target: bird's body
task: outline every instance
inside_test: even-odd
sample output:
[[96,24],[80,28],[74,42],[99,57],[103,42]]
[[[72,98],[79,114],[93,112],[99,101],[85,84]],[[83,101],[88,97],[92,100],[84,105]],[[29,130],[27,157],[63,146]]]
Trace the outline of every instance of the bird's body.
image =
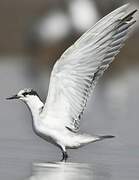
[[[107,138],[111,138],[115,136],[94,136],[87,134],[82,134],[74,132],[69,128],[67,127],[59,126],[59,123],[55,123],[60,121],[59,120],[58,118],[54,118],[50,116],[47,116],[47,117],[43,115],[42,110],[44,105],[43,104],[38,96],[33,97],[29,96],[30,99],[26,102],[32,114],[33,122],[33,128],[36,134],[38,135],[49,142],[61,148],[63,153],[66,152],[66,149],[75,149],[83,146],[89,143],[101,140]],[[47,124],[47,119],[49,119],[49,120]],[[48,123],[50,122],[56,122],[54,123]],[[23,93],[22,91],[21,89],[21,93]]]
[[64,52],[60,58],[55,64],[51,75],[49,89],[47,97],[45,104],[43,104],[38,95],[34,90],[28,89],[21,90],[18,94],[8,99],[20,99],[25,102],[28,106],[32,114],[33,120],[33,126],[36,133],[43,138],[48,141],[60,147],[63,153],[63,159],[66,159],[67,157],[66,149],[71,148],[78,148],[86,144],[108,138],[114,137],[109,135],[103,136],[93,136],[86,134],[81,134],[77,131],[79,131],[80,121],[89,96],[93,90],[98,80],[103,74],[118,53],[121,48],[126,40],[129,27],[133,25],[135,22],[133,19],[133,14],[137,11],[135,10],[127,14],[128,5],[124,5],[106,16],[99,21],[96,25],[92,27],[85,33],[69,48]]
[[54,127],[48,124],[40,123],[38,126],[38,123],[36,128],[35,126],[35,130],[38,135],[50,142],[57,145],[58,146],[62,148],[63,148],[63,150],[67,149],[71,149],[78,148],[88,143],[95,141],[99,139],[99,137],[94,137],[90,135],[85,134],[81,134],[70,131],[68,128],[62,128],[54,126]]

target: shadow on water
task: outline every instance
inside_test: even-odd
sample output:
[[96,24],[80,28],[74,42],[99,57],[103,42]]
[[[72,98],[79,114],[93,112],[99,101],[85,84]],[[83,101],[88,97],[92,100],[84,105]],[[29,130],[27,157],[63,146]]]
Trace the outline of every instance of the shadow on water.
[[109,171],[106,167],[104,170],[104,166],[101,170],[101,167],[99,170],[91,164],[77,163],[71,163],[58,162],[54,163],[37,163],[33,164],[32,171],[32,176],[27,179],[30,180],[56,180],[74,180],[72,179],[81,180],[93,180],[97,179],[101,180],[101,179],[105,180],[105,179],[109,180],[111,176],[110,177]]

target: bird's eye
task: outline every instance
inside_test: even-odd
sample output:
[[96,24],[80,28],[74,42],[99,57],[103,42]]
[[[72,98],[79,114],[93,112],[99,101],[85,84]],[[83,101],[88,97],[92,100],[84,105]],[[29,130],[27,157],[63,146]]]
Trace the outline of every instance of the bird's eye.
[[29,93],[25,92],[21,95],[25,96],[28,95],[28,94]]

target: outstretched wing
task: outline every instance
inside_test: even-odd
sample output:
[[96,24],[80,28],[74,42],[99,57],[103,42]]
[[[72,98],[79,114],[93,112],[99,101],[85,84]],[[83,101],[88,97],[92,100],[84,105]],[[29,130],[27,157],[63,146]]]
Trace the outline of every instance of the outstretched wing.
[[52,125],[62,127],[67,127],[73,131],[77,131],[79,129],[80,119],[86,105],[88,97],[95,86],[98,80],[113,60],[115,56],[119,53],[120,48],[123,46],[124,42],[127,37],[128,28],[135,23],[132,17],[136,10],[128,14],[126,13],[128,5],[124,5],[106,16],[101,20],[94,26],[92,27],[85,33],[70,47],[64,52],[60,58],[55,64],[51,75],[48,95],[42,114],[45,118],[46,115],[46,122]]

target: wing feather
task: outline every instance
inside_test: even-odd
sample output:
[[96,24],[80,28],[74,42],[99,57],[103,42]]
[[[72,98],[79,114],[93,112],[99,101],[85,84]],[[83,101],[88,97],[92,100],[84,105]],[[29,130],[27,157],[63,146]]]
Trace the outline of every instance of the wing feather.
[[51,75],[48,96],[42,113],[46,120],[46,123],[52,124],[61,127],[66,127],[74,131],[79,130],[80,119],[82,115],[87,102],[88,98],[90,94],[94,88],[98,80],[103,74],[118,53],[120,49],[123,45],[127,37],[129,27],[135,23],[135,21],[132,21],[132,17],[136,10],[126,15],[128,5],[124,5],[106,16],[99,21],[96,25],[92,27],[85,33],[70,47],[65,51],[61,57],[55,64]]

